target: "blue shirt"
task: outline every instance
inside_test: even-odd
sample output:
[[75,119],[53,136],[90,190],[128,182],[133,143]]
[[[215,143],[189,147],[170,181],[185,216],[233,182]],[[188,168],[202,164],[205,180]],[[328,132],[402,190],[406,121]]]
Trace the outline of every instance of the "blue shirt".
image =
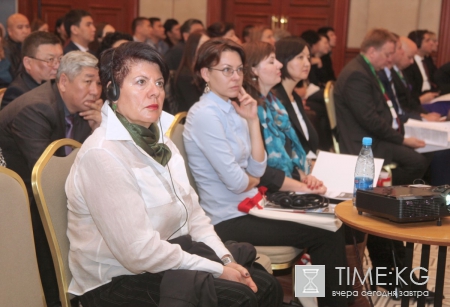
[[192,106],[188,113],[183,136],[185,147],[188,157],[188,162],[193,176],[196,182],[200,199],[200,204],[211,219],[214,225],[226,220],[245,215],[237,209],[238,204],[246,198],[255,196],[257,192],[256,187],[244,193],[249,181],[247,173],[255,177],[261,177],[264,173],[266,166],[267,158],[262,162],[255,161],[251,156],[251,148],[250,137],[247,122],[237,114],[230,101],[225,101],[212,92],[201,96],[199,101]]

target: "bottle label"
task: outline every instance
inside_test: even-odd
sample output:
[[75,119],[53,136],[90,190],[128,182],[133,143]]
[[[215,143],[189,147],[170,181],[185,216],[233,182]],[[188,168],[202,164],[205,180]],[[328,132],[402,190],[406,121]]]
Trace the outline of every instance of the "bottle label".
[[355,189],[355,194],[357,189],[366,190],[372,189],[373,187],[373,179],[368,177],[356,177],[354,181]]

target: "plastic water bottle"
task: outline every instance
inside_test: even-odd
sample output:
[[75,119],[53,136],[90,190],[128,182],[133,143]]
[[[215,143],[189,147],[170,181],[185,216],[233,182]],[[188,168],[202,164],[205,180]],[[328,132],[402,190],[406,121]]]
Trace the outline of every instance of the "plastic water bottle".
[[356,200],[356,191],[359,189],[365,190],[369,190],[373,188],[374,172],[374,160],[372,151],[371,147],[372,143],[372,138],[368,137],[364,137],[362,141],[363,146],[361,150],[358,158],[356,164],[354,179],[353,203],[355,206]]

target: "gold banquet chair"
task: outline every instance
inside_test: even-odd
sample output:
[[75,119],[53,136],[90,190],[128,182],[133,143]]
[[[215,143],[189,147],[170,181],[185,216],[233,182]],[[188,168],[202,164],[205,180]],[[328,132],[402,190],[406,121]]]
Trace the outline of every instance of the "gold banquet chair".
[[[264,266],[271,274],[273,270],[283,270],[292,267],[300,257],[303,250],[288,246],[255,246],[258,253],[258,257],[260,257],[257,262]],[[197,191],[197,187],[189,167],[186,153],[183,141],[184,122],[187,112],[179,112],[175,117],[167,133],[169,138],[174,142],[184,159],[186,169],[191,186]]]
[[[69,241],[66,234],[68,222],[67,217],[67,197],[65,191],[65,184],[66,180],[81,144],[75,140],[69,139],[62,139],[53,142],[49,145],[34,166],[32,173],[32,185],[33,191],[41,219],[43,223],[47,239],[50,247],[58,283],[60,299],[63,307],[70,307],[70,297],[67,291],[72,277],[69,267],[68,259],[69,247]],[[66,146],[70,146],[74,148],[72,152],[66,157],[60,157],[54,156],[55,152],[60,148]]]
[[339,146],[335,136],[335,133],[337,125],[335,106],[333,93],[334,91],[334,82],[329,80],[326,84],[324,92],[324,99],[325,103],[330,126],[332,133],[333,145],[335,153],[340,153]]
[[18,174],[4,167],[0,167],[0,282],[0,306],[19,306],[42,307],[46,306],[44,295],[39,274],[33,235],[28,195],[23,181]]

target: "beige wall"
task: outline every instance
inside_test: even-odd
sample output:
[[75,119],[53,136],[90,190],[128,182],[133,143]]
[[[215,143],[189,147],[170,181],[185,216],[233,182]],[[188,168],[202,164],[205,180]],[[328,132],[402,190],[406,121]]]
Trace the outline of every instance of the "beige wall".
[[409,32],[416,29],[427,29],[438,34],[441,8],[441,0],[351,0],[350,4],[349,25],[347,47],[352,48],[359,48],[361,42],[366,32],[370,29],[376,27],[382,27],[387,29],[400,35],[408,35]]
[[169,18],[175,18],[181,23],[190,18],[195,18],[200,20],[206,25],[207,7],[207,0],[139,0],[140,8],[139,15],[145,17],[157,17],[161,18],[163,22]]

